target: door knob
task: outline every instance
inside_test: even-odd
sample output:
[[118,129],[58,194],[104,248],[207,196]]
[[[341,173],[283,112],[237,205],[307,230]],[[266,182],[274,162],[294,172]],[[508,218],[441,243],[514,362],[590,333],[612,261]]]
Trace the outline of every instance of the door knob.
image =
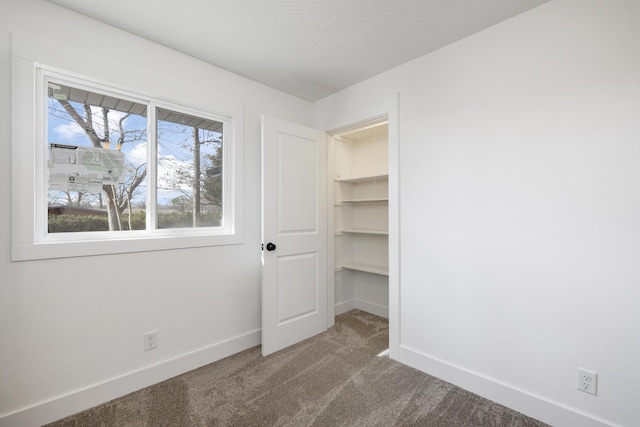
[[276,249],[276,245],[270,242],[271,243],[267,243],[266,247],[267,251],[272,251]]

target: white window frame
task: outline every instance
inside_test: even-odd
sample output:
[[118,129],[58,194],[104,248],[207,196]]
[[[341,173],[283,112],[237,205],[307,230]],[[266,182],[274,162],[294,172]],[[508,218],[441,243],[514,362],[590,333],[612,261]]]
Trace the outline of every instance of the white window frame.
[[[12,223],[12,261],[85,256],[237,244],[243,242],[243,192],[242,177],[243,155],[243,106],[227,99],[210,94],[200,99],[192,94],[193,89],[185,86],[185,96],[181,98],[180,85],[173,81],[166,82],[156,76],[147,76],[139,71],[131,80],[156,80],[155,86],[170,85],[172,94],[163,99],[142,95],[146,88],[131,88],[127,81],[107,81],[99,77],[93,78],[35,61],[37,49],[26,49],[31,55],[16,55],[15,43],[12,61]],[[46,140],[47,112],[45,77],[73,86],[95,89],[123,98],[147,104],[147,141],[148,170],[147,183],[150,187],[147,198],[147,230],[62,233],[47,233],[47,177],[46,152],[49,144]],[[156,126],[156,107],[172,110],[223,122],[223,224],[219,227],[154,229],[156,219],[149,216],[155,212]],[[127,69],[121,74],[129,77],[132,70]]]

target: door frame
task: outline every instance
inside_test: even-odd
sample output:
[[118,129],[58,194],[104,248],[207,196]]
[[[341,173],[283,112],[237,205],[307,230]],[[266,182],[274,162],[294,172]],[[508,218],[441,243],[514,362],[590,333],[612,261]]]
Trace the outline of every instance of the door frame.
[[[388,155],[389,177],[389,296],[389,355],[392,359],[399,360],[400,335],[401,329],[400,242],[400,217],[399,156],[398,93],[394,93],[366,104],[338,111],[328,117],[324,127],[329,139],[335,135],[379,121],[384,118],[388,121]],[[328,262],[328,313],[327,324],[329,328],[335,321],[335,286],[334,263]],[[328,203],[328,211],[329,229],[333,230],[333,203]],[[329,167],[328,172],[329,180],[333,180],[333,162],[329,160],[334,157],[328,157]],[[332,202],[333,186],[328,184],[329,201]],[[333,143],[328,141],[328,156],[332,156]],[[329,260],[333,259],[333,245],[330,239]]]

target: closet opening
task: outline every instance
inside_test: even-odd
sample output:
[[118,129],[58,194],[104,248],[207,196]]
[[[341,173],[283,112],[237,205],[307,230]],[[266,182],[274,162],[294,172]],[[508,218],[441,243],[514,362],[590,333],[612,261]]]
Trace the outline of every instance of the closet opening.
[[344,130],[332,135],[329,145],[329,250],[329,289],[330,299],[334,304],[334,316],[356,309],[389,319],[389,148],[388,123],[386,118]]

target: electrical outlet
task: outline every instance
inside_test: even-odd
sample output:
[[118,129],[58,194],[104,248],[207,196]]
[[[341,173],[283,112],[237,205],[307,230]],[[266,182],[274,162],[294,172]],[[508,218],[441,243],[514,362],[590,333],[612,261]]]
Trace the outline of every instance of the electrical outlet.
[[146,351],[154,349],[157,347],[157,331],[151,331],[144,334],[144,351]]
[[597,395],[597,373],[595,372],[580,368],[578,368],[577,389],[584,392],[594,395]]

